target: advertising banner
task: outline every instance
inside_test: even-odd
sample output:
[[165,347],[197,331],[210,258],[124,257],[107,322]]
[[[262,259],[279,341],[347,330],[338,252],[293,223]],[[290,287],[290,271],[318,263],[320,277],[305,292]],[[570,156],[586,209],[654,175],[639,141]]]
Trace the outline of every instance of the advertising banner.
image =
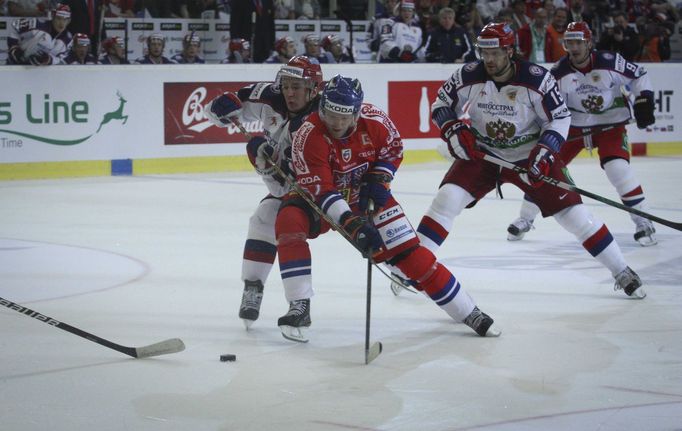
[[[205,83],[192,82],[188,83],[164,83],[164,145],[228,143],[246,142],[248,140],[235,125],[222,128],[213,125],[204,114],[203,107],[210,101],[227,91],[235,92],[252,82],[227,82]],[[241,125],[250,133],[263,132],[262,122],[256,122],[245,122]]]

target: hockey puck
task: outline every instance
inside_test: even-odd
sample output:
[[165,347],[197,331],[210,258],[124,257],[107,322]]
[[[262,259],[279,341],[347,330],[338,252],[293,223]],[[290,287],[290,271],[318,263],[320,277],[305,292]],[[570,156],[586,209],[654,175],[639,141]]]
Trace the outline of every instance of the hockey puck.
[[236,355],[232,354],[222,354],[224,355],[220,355],[220,360],[221,362],[236,361]]

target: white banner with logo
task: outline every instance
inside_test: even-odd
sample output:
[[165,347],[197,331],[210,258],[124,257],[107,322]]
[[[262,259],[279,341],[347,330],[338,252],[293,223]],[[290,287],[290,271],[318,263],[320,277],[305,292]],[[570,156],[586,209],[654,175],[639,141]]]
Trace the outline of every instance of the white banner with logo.
[[[203,115],[203,105],[224,91],[233,91],[251,82],[274,80],[278,65],[217,65],[187,66],[169,65],[165,66],[136,66],[104,67],[98,66],[0,67],[0,80],[3,90],[0,94],[0,163],[127,159],[140,159],[229,155],[243,155],[245,138],[234,128],[220,129],[207,122]],[[395,65],[323,65],[323,74],[328,78],[338,73],[359,78],[365,91],[365,100],[387,111],[396,124],[405,141],[407,149],[434,149],[439,141],[438,132],[429,120],[428,106],[435,98],[438,87],[459,66],[431,64],[402,66],[400,74],[395,73]],[[679,105],[682,83],[677,77],[680,73],[680,65],[648,65],[655,91],[657,123],[649,130],[640,131],[629,125],[630,142],[682,142],[682,116]],[[257,131],[259,124],[253,124],[250,131]]]

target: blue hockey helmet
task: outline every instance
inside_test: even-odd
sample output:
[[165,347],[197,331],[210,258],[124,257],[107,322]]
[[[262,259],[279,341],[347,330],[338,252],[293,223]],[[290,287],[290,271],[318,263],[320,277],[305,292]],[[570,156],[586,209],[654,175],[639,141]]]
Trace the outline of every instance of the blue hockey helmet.
[[360,82],[356,79],[336,75],[326,84],[323,90],[319,107],[320,113],[323,117],[326,111],[339,114],[352,114],[356,121],[359,117],[360,109],[363,101],[364,95]]

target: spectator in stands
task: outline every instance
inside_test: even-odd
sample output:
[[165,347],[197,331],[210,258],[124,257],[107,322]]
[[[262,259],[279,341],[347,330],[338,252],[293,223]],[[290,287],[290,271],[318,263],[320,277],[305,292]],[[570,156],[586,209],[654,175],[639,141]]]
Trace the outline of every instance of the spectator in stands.
[[422,30],[422,34],[425,35],[429,34],[432,31],[438,26],[438,21],[435,9],[432,4],[431,0],[417,0],[417,4],[415,12],[415,17],[417,17],[419,25]]
[[7,5],[8,15],[14,17],[42,17],[46,16],[46,11],[48,8],[48,4],[46,0],[7,0]]
[[172,61],[163,55],[165,47],[165,39],[163,35],[158,33],[153,33],[146,39],[147,50],[147,54],[139,58],[134,61],[135,64],[173,64]]
[[597,49],[618,52],[628,61],[634,61],[636,56],[640,51],[641,45],[639,37],[635,29],[629,26],[626,13],[619,11],[614,14],[613,18],[614,26],[606,28],[597,44]]
[[546,58],[548,53],[547,20],[548,16],[547,12],[544,8],[540,8],[535,11],[534,19],[528,24],[519,29],[518,34],[519,53],[524,59],[529,60],[534,63],[543,63],[547,62]]
[[275,44],[275,52],[264,63],[273,63],[286,64],[290,59],[296,55],[296,45],[293,39],[289,36],[285,36],[278,39]]
[[502,8],[498,13],[494,20],[495,22],[500,23],[504,23],[509,24],[510,28],[513,24],[513,10],[510,8]]
[[666,15],[662,13],[654,14],[653,19],[647,21],[645,17],[640,17],[636,19],[642,24],[638,25],[639,32],[640,50],[635,57],[635,62],[661,62],[670,59],[671,53],[670,42],[669,38],[672,33],[670,29],[663,25],[666,20]]
[[228,57],[221,61],[222,64],[245,63],[251,63],[251,57],[250,42],[241,38],[237,38],[229,41],[227,53]]
[[143,7],[153,18],[189,18],[189,14],[187,6],[187,0],[142,0]]
[[417,51],[422,45],[422,32],[420,27],[414,22],[414,15],[415,5],[413,0],[401,0],[399,7],[399,15],[387,21],[382,31],[381,42],[379,49],[379,62],[404,63],[411,63],[417,61]]
[[583,0],[570,0],[570,7],[568,15],[568,22],[586,22],[590,28],[598,29],[598,24],[595,20],[595,14],[592,9],[592,3],[587,2],[587,3]]
[[438,12],[439,26],[429,34],[428,41],[426,48],[426,61],[434,63],[457,63],[473,61],[476,59],[475,52],[463,28],[455,23],[455,10],[445,7]]
[[97,58],[90,53],[90,46],[91,44],[90,39],[86,34],[80,33],[74,34],[74,36],[70,44],[70,49],[66,55],[62,58],[61,63],[69,65],[81,65],[90,64],[88,65],[98,64]]
[[309,58],[317,59],[319,63],[327,63],[328,61],[327,56],[323,56],[321,52],[320,42],[320,38],[318,34],[311,33],[306,35],[301,39],[304,45],[304,55]]
[[7,0],[0,0],[0,16],[6,16],[7,14]]
[[193,31],[184,35],[182,44],[183,48],[181,52],[176,54],[171,57],[171,61],[180,64],[204,64],[205,60],[199,56],[201,45],[201,40],[199,36],[196,32]]
[[[369,47],[372,52],[378,52],[381,41],[381,35],[390,30],[390,24],[387,22],[394,17],[397,11],[398,0],[386,0],[382,3],[377,2],[377,13],[371,20],[367,30],[368,32]],[[382,7],[378,8],[380,4]]]
[[293,0],[274,0],[274,8],[275,10],[274,15],[275,19],[295,19],[296,17],[294,10]]
[[324,55],[327,57],[327,63],[352,63],[354,62],[352,58],[348,53],[347,48],[343,46],[343,41],[338,35],[330,34],[323,38],[322,43],[322,47],[325,51]]
[[91,41],[90,51],[94,56],[98,55],[97,49],[99,48],[99,43],[106,35],[102,27],[102,35],[98,34],[100,30],[101,9],[103,6],[103,0],[60,0],[65,4],[69,5],[71,9],[71,20],[68,27],[69,31],[73,34],[80,33],[88,35]]
[[135,13],[134,0],[105,0],[105,17],[112,17],[131,18],[136,16]]
[[512,21],[511,26],[514,31],[518,31],[522,27],[530,23],[530,19],[526,13],[526,0],[514,0],[511,4],[512,14]]
[[127,58],[125,47],[125,42],[123,38],[117,36],[111,37],[105,40],[102,45],[105,53],[100,59],[100,64],[114,65],[123,64],[130,64]]
[[[252,42],[251,51],[254,63],[263,63],[270,55],[275,43],[274,5],[272,0],[231,0],[230,25],[230,36],[232,39],[241,38]],[[252,35],[252,12],[256,12],[255,35]]]
[[547,47],[545,51],[546,62],[553,63],[559,60],[566,52],[563,46],[563,35],[566,30],[568,22],[568,10],[565,8],[557,8],[554,14],[554,16],[547,28],[547,39],[546,43]]
[[294,10],[296,19],[307,19],[316,20],[320,19],[320,5],[318,0],[294,0]]
[[67,46],[71,39],[71,34],[67,29],[71,14],[69,6],[58,4],[52,14],[52,19],[48,21],[42,21],[35,18],[22,18],[14,20],[10,27],[10,33],[7,38],[8,52],[7,64],[40,65],[59,64],[59,58],[67,51]]
[[493,21],[493,20],[499,13],[504,7],[507,2],[502,0],[492,0],[488,1],[476,1],[476,7],[483,23],[486,24]]

